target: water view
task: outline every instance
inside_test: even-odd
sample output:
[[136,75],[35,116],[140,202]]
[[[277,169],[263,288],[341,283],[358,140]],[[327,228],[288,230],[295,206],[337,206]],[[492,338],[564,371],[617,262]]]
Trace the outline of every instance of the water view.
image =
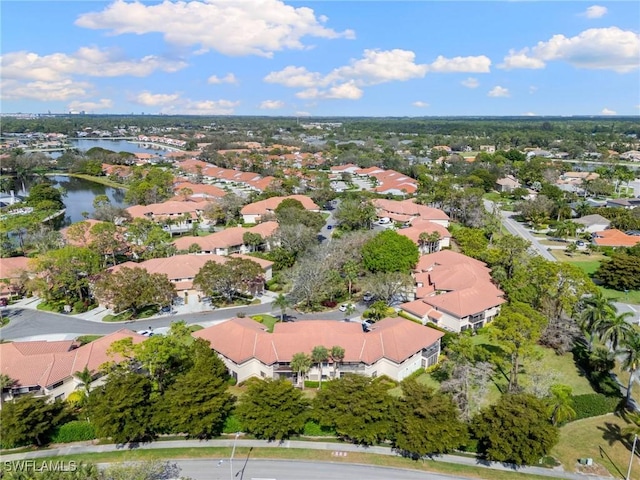
[[[90,217],[94,210],[93,205],[94,198],[99,195],[106,195],[112,204],[117,206],[124,207],[128,206],[124,200],[125,190],[119,189],[88,181],[83,179],[61,175],[47,177],[54,186],[63,189],[66,193],[63,199],[66,209],[64,224],[69,224],[84,220],[83,212],[88,212]],[[26,196],[28,192],[21,190],[18,194]],[[28,191],[30,185],[28,182],[25,186]]]

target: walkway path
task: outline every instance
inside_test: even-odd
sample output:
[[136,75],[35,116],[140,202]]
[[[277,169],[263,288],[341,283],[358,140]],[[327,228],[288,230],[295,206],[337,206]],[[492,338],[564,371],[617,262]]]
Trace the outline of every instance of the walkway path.
[[[590,479],[597,480],[610,480],[611,477],[601,477],[563,471],[561,467],[552,469],[532,466],[518,467],[514,465],[495,462],[488,462],[472,457],[453,455],[442,455],[432,458],[437,462],[450,463],[485,468],[489,469],[539,475],[547,477],[580,480]],[[399,456],[394,450],[388,447],[365,447],[358,445],[342,443],[294,441],[287,441],[280,443],[257,440],[236,440],[236,446],[241,447],[291,449],[303,449],[320,450],[336,452],[350,452],[369,453],[382,455]],[[89,453],[98,453],[124,451],[125,446],[112,444],[104,445],[74,445],[25,453],[2,455],[3,462],[20,460]],[[228,440],[216,440],[200,441],[194,440],[162,441],[138,445],[135,450],[169,449],[174,448],[233,447],[234,443],[233,438]]]

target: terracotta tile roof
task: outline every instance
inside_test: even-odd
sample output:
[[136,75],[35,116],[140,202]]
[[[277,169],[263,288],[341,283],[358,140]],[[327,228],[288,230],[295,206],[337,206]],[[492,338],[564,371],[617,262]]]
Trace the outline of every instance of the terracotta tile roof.
[[319,210],[319,206],[315,204],[312,199],[304,195],[291,195],[289,196],[283,196],[271,197],[267,199],[249,204],[243,207],[240,213],[244,215],[263,215],[267,213],[272,212],[278,207],[283,200],[288,199],[293,199],[299,201],[306,210]]
[[254,226],[250,228],[238,227],[233,227],[201,237],[191,236],[184,236],[176,239],[173,243],[178,250],[187,250],[194,243],[199,245],[203,251],[213,251],[218,248],[223,248],[236,247],[244,244],[243,238],[245,233],[249,232],[259,234],[264,238],[271,237],[278,227],[278,223],[274,221],[269,221]]
[[459,318],[461,318],[482,312],[490,308],[498,306],[506,302],[506,300],[500,296],[504,293],[492,285],[483,285],[475,287],[468,288],[458,291],[448,292],[444,294],[428,296],[423,299],[424,302],[441,310],[452,314]]
[[147,205],[146,206],[138,205],[133,206],[126,209],[133,218],[147,217],[150,215],[155,218],[160,217],[164,217],[172,215],[190,214],[194,216],[204,208],[200,202],[180,201],[169,201],[165,202]]
[[634,246],[640,242],[640,236],[635,236],[629,235],[617,229],[609,229],[598,232],[594,232],[593,241],[596,245],[600,246],[623,247],[630,247]]
[[66,341],[48,342],[44,341],[28,342],[16,342],[0,344],[1,372],[17,382],[16,386],[33,386],[48,387],[71,376],[86,367],[93,371],[97,371],[102,364],[111,361],[118,361],[122,358],[108,356],[107,351],[113,342],[130,337],[136,345],[148,338],[126,329],[122,329],[81,347],[73,349],[74,342]]
[[395,214],[408,215],[414,217],[420,217],[426,220],[449,220],[449,216],[441,210],[423,205],[415,203],[414,199],[409,199],[401,201],[382,199],[375,199],[373,202],[376,207],[379,211],[386,212],[390,214]]
[[184,188],[190,189],[193,193],[193,195],[205,195],[209,197],[213,197],[220,198],[225,196],[227,192],[220,188],[213,185],[203,184],[196,184],[189,182],[179,182],[174,185],[174,191],[178,197],[180,195],[180,191]]
[[21,271],[25,271],[29,269],[29,258],[22,256],[14,257],[0,258],[0,278],[6,279],[7,278],[15,278],[19,276]]
[[409,228],[398,229],[396,232],[412,240],[415,244],[419,244],[419,238],[422,233],[430,234],[435,232],[439,233],[441,239],[447,238],[451,238],[451,234],[445,227],[427,220],[417,219],[412,222]]
[[345,349],[345,362],[360,362],[372,364],[383,358],[400,363],[419,351],[430,346],[443,336],[441,332],[401,318],[389,318],[381,320],[367,333],[363,332],[360,324],[322,320],[290,323],[277,323],[272,334],[268,333],[262,325],[248,318],[232,320],[195,332],[194,337],[208,339],[212,348],[222,355],[239,364],[255,358],[268,365],[278,362],[290,362],[294,354],[300,352],[311,353],[314,346],[323,345],[329,348],[337,344]]
[[486,264],[480,261],[451,250],[442,250],[437,252],[421,256],[414,270],[418,272],[422,271],[425,272],[431,270],[436,266],[440,265],[452,267],[461,264],[471,264],[486,268]]

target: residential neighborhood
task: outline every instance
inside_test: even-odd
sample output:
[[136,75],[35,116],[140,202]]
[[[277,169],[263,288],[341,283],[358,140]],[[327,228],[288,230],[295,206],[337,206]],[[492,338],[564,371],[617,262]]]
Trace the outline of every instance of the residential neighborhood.
[[[7,135],[2,174],[9,191],[0,221],[4,240],[0,261],[2,326],[0,347],[3,415],[9,416],[21,402],[38,401],[46,409],[68,404],[90,416],[73,420],[91,425],[90,437],[132,442],[169,433],[213,438],[229,432],[228,422],[241,422],[243,433],[269,439],[272,434],[252,422],[250,402],[280,388],[279,401],[293,401],[301,411],[302,427],[276,433],[276,438],[304,435],[305,425],[345,441],[394,445],[399,440],[385,429],[366,439],[356,417],[343,427],[326,408],[352,387],[363,395],[360,407],[384,418],[413,397],[438,401],[454,414],[448,421],[462,430],[443,451],[456,451],[484,436],[474,422],[489,422],[503,402],[522,402],[552,439],[583,421],[598,421],[622,405],[626,414],[618,422],[628,428],[639,405],[635,357],[640,305],[640,182],[637,170],[624,163],[601,162],[579,171],[580,160],[557,149],[521,148],[467,135],[447,144],[434,136],[406,142],[398,131],[384,147],[368,141],[374,125],[318,149],[310,147],[350,122],[284,127],[266,141],[261,140],[261,124],[224,126],[214,121],[196,128],[166,129],[161,136],[132,125],[111,132],[112,145],[132,149],[165,146],[144,154],[100,148],[91,152],[67,152],[51,160],[17,146],[37,147],[36,137]],[[156,397],[159,430],[151,424],[122,435],[111,427],[119,421],[101,410],[100,398],[114,398],[126,383],[142,405]],[[190,377],[210,380],[202,402],[223,402],[224,408],[205,407],[221,417],[207,427],[175,422],[165,415]],[[534,445],[569,472],[582,467],[563,458],[561,440],[546,446]],[[105,130],[96,126],[59,136],[60,141],[101,141]],[[563,415],[552,409],[560,388],[569,407]],[[620,135],[621,150],[637,148],[637,138]],[[601,370],[594,351],[609,355],[605,370]],[[526,465],[531,457],[511,457],[507,460]],[[118,139],[135,131],[133,140]],[[35,323],[23,322],[27,311]]]

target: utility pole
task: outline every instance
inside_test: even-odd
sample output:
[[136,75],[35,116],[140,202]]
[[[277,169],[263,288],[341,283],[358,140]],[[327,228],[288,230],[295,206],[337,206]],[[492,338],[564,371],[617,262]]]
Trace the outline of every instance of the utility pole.
[[635,454],[635,450],[638,437],[638,436],[639,435],[635,434],[632,448],[631,455],[629,463],[628,470],[626,477],[626,480],[631,480],[631,471]]

